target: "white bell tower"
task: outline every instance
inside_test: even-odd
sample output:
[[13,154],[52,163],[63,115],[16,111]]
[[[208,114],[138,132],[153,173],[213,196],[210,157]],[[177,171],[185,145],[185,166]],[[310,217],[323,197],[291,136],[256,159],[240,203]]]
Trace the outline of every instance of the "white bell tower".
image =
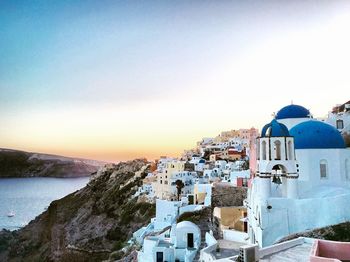
[[[297,164],[295,159],[294,142],[294,138],[290,135],[287,127],[283,124],[278,122],[274,119],[272,122],[264,126],[261,136],[257,140],[257,161],[258,165],[257,170],[257,179],[258,193],[262,199],[266,199],[272,196],[275,197],[298,198],[298,186],[297,179],[299,178]],[[271,188],[272,182],[280,186],[280,195],[272,195]]]

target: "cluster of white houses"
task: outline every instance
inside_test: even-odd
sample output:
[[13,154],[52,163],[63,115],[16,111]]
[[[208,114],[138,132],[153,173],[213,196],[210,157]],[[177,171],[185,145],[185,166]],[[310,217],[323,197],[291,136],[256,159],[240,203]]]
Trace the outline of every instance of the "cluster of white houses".
[[[177,181],[181,181],[183,184],[181,191],[181,196],[189,197],[191,203],[204,203],[205,199],[201,196],[201,184],[209,184],[216,181],[221,181],[230,182],[238,186],[246,185],[250,175],[247,162],[251,138],[256,137],[259,132],[254,128],[249,129],[242,129],[223,132],[218,136],[214,138],[204,138],[198,145],[196,149],[185,151],[184,155],[179,159],[164,156],[157,160],[153,169],[144,182],[144,186],[138,190],[137,195],[145,193],[149,198],[165,199],[168,200],[178,200],[178,189]],[[211,150],[215,146],[221,147],[217,150]],[[225,150],[228,150],[235,153],[227,153]],[[226,153],[229,157],[224,157]]]
[[[215,138],[203,138],[195,150],[186,151],[181,160],[163,157],[158,160],[153,172],[146,177],[143,185],[136,194],[142,194],[152,199],[156,199],[156,217],[151,220],[149,225],[134,232],[133,239],[142,246],[138,254],[138,261],[154,261],[158,262],[171,261],[236,261],[297,261],[329,261],[319,257],[321,253],[342,260],[350,260],[350,244],[321,242],[318,240],[301,238],[280,244],[274,245],[277,241],[291,234],[343,222],[350,221],[350,213],[348,206],[350,199],[350,149],[342,135],[350,134],[350,101],[333,109],[326,119],[315,120],[306,108],[296,105],[289,105],[279,110],[274,119],[263,127],[260,136],[256,128],[225,132]],[[248,186],[248,193],[243,207],[214,207],[213,216],[219,219],[222,232],[222,239],[215,239],[212,232],[202,232],[198,226],[188,221],[176,222],[178,217],[185,212],[192,212],[211,205],[212,197],[212,187],[218,183],[235,187]],[[330,253],[325,249],[336,246],[337,250],[346,250],[336,254]],[[246,169],[246,161],[249,153],[250,170]],[[228,153],[228,150],[235,150],[235,154]],[[180,192],[178,180],[182,182]],[[286,255],[291,260],[283,260]]]
[[259,132],[256,128],[251,128],[249,129],[242,129],[226,131],[221,132],[218,136],[212,138],[207,137],[198,142],[196,148],[189,150],[185,150],[183,156],[182,154],[182,159],[190,159],[196,154],[203,156],[209,154],[211,162],[220,159],[230,161],[234,160],[238,160],[248,158],[249,154],[250,144],[253,138],[257,137]]

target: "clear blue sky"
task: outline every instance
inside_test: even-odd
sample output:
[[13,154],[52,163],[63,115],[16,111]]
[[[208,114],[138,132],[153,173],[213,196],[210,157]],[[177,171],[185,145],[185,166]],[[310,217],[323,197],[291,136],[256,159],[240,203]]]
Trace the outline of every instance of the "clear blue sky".
[[124,159],[144,155],[155,158],[158,154],[177,154],[203,136],[212,136],[225,129],[254,126],[259,127],[270,119],[271,113],[293,100],[309,108],[316,115],[324,115],[335,104],[348,100],[350,81],[348,72],[350,57],[349,47],[350,3],[346,1],[142,1],[0,1],[0,135],[1,147],[8,147],[112,160]]

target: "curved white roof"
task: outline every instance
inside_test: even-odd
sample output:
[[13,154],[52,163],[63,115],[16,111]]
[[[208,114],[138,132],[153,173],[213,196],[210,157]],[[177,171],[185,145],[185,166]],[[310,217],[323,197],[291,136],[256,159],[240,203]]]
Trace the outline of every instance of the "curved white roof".
[[200,233],[200,229],[197,225],[192,222],[188,221],[183,221],[181,222],[176,225],[176,229],[191,229],[197,231],[199,233]]

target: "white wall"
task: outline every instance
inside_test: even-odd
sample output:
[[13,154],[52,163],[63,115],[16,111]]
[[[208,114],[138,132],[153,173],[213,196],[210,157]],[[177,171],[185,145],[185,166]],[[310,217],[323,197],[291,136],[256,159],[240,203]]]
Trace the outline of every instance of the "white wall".
[[342,191],[337,195],[329,194],[329,197],[301,199],[290,199],[276,198],[267,200],[267,204],[271,206],[271,209],[267,209],[266,206],[262,206],[258,212],[261,212],[261,227],[265,230],[256,230],[263,234],[261,241],[262,246],[270,245],[282,238],[288,235],[299,232],[316,228],[337,224],[350,220],[350,213],[348,209],[348,204],[350,201],[350,189],[346,195],[344,191]]
[[180,206],[180,202],[174,201],[170,201],[158,199],[156,201],[156,220],[154,224],[155,230],[159,230],[169,225],[177,218],[178,214],[178,207]]
[[[299,178],[300,188],[299,192],[307,191],[313,188],[317,185],[322,186],[339,186],[343,187],[345,186],[350,187],[350,180],[346,178],[345,160],[348,159],[350,160],[350,149],[297,149],[296,152],[296,156],[298,160],[299,168]],[[328,177],[321,179],[320,174],[320,160],[327,160],[328,168]]]
[[244,243],[248,243],[248,235],[247,233],[234,230],[223,230],[223,239],[226,240],[238,242]]

